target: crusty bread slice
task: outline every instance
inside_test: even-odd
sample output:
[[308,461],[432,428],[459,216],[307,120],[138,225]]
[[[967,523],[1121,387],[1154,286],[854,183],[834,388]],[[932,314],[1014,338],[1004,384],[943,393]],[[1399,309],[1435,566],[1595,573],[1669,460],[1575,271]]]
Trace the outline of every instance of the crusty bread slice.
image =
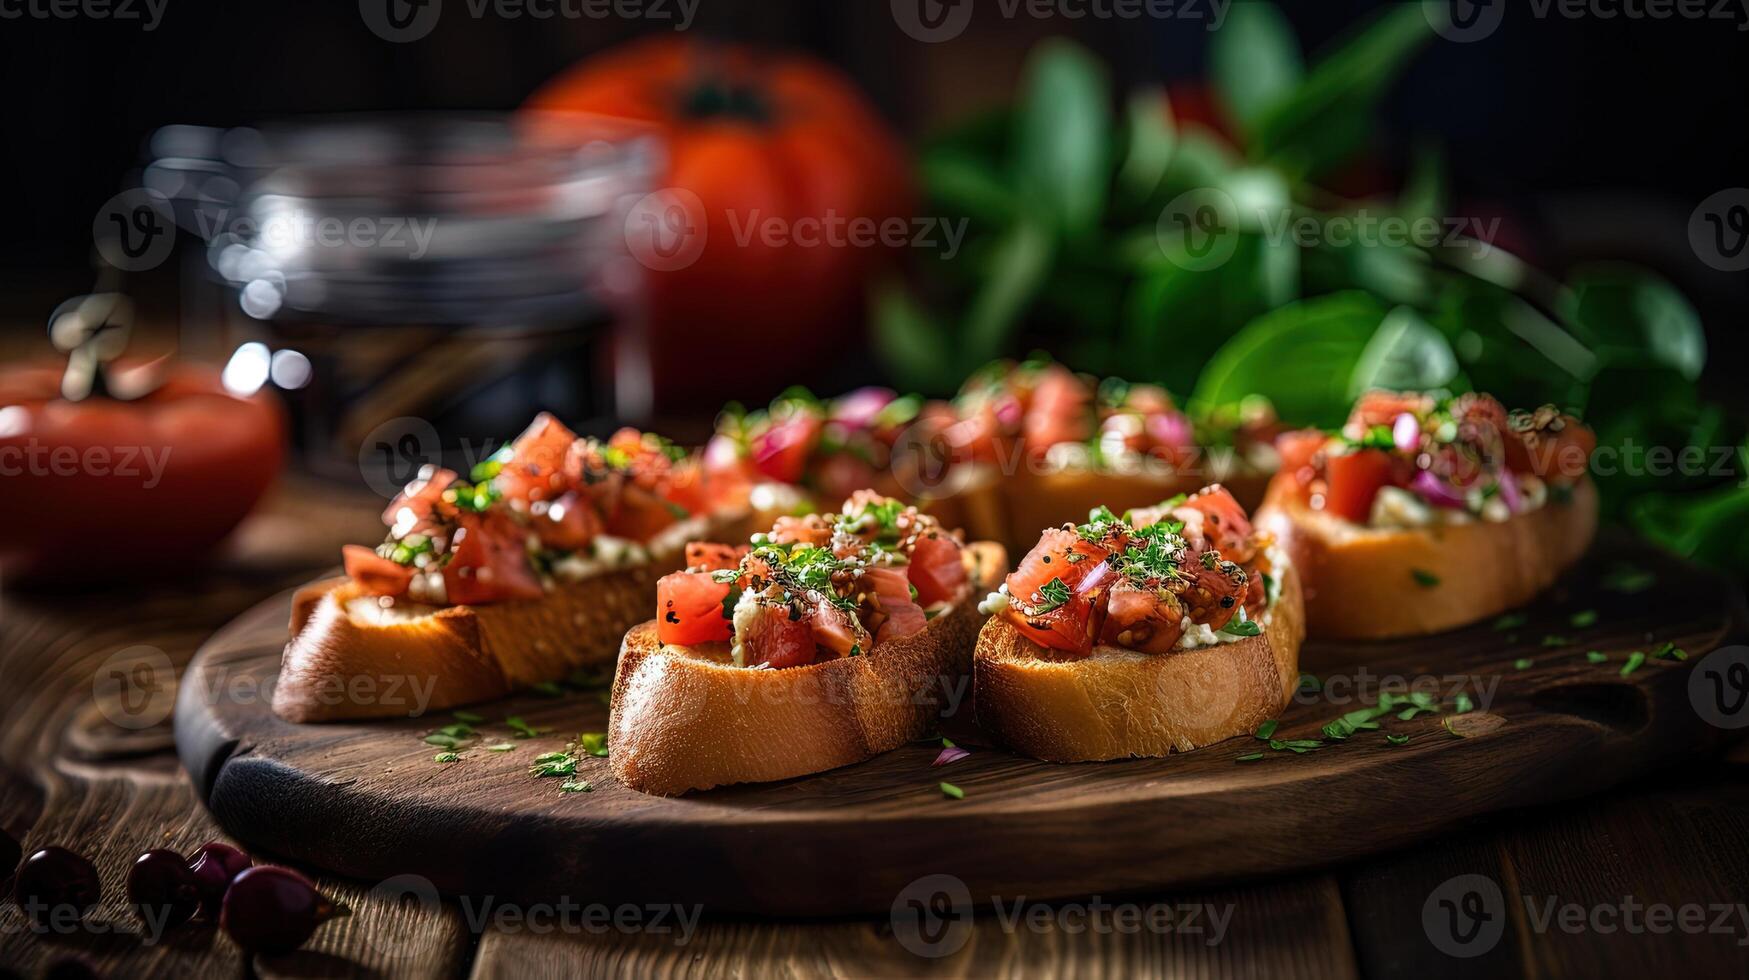
[[[288,642],[273,695],[273,711],[291,722],[312,722],[400,716],[493,699],[535,684],[560,680],[577,668],[611,665],[624,632],[649,614],[658,578],[685,566],[683,550],[652,554],[650,562],[603,572],[578,582],[561,584],[541,598],[472,606],[402,607],[406,612],[377,615],[360,609],[354,600],[370,601],[353,581],[342,577],[311,583],[294,595]],[[745,540],[751,525],[745,513],[712,520],[712,530],[701,537],[713,540]]]
[[1308,632],[1315,638],[1376,639],[1427,634],[1466,625],[1527,603],[1587,552],[1596,530],[1599,506],[1595,487],[1588,478],[1574,486],[1570,501],[1554,502],[1502,522],[1479,521],[1420,529],[1370,529],[1309,508],[1287,476],[1275,482],[1255,519],[1257,529],[1274,533],[1304,578]]
[[786,669],[749,669],[732,664],[725,643],[683,648],[661,644],[654,620],[636,626],[626,635],[612,689],[608,742],[612,772],[624,784],[646,793],[669,796],[736,783],[773,781],[827,770],[864,760],[922,736],[945,704],[961,695],[982,616],[976,607],[1006,572],[1006,552],[992,543],[973,543],[965,548],[971,580],[962,596],[920,633],[876,645],[868,654]]
[[975,709],[980,728],[1016,751],[1051,762],[1101,761],[1134,757],[1157,757],[1201,747],[1252,731],[1283,708],[1297,686],[1299,650],[1304,637],[1304,614],[1298,575],[1290,568],[1283,570],[1280,593],[1261,634],[1214,646],[1155,655],[1100,645],[1086,659],[1062,655],[1034,643],[1002,617],[991,617],[978,637],[974,667]]

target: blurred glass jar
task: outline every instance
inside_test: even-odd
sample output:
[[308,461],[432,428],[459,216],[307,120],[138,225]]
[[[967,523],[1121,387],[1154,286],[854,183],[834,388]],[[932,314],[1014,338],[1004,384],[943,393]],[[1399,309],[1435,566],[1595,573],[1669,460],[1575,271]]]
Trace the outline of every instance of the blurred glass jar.
[[641,342],[639,272],[625,248],[625,215],[648,188],[658,162],[655,142],[644,132],[617,121],[565,129],[562,137],[521,117],[440,115],[336,117],[226,130],[173,125],[155,133],[145,184],[172,199],[178,224],[204,241],[209,275],[229,290],[233,331],[241,320],[260,370],[290,392],[294,446],[310,469],[347,478],[362,471],[367,483],[384,493],[424,461],[464,467],[545,408],[577,423],[608,416],[636,419],[648,414],[649,382],[622,352],[610,378],[605,347],[634,348]]

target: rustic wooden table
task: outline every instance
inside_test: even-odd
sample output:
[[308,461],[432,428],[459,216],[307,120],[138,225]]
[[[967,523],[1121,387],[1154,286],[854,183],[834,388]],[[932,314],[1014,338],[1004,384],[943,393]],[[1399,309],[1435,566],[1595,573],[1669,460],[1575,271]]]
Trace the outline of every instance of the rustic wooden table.
[[[521,977],[560,975],[809,976],[1370,976],[1743,977],[1749,968],[1749,755],[1701,760],[1601,797],[1480,820],[1435,843],[1307,875],[1160,895],[1105,896],[1098,902],[982,911],[968,921],[907,907],[879,920],[777,922],[705,916],[688,935],[674,916],[622,918],[623,929],[579,911],[539,918],[481,914],[480,906],[398,900],[376,884],[316,874],[318,884],[354,911],[323,926],[303,951],[249,962],[212,927],[194,926],[152,943],[140,935],[122,897],[125,871],[137,853],[156,846],[184,850],[223,837],[175,760],[168,718],[143,728],[115,723],[113,658],[155,647],[179,668],[213,630],[264,598],[332,564],[341,542],[373,539],[379,532],[372,501],[317,508],[307,487],[282,489],[241,531],[220,564],[195,576],[142,563],[143,575],[127,592],[0,592],[0,823],[30,850],[52,843],[75,849],[96,861],[106,889],[103,903],[74,934],[34,935],[12,903],[0,908],[0,977],[40,975],[61,961],[79,959],[101,975],[430,976]],[[150,709],[123,718],[157,718]]]

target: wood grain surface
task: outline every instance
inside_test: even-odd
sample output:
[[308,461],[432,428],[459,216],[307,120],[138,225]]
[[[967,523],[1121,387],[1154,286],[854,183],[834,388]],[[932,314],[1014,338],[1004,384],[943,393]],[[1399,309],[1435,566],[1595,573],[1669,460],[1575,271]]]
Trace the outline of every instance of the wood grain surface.
[[[1600,797],[1460,821],[1443,837],[1312,874],[1251,879],[1234,885],[1131,892],[1122,901],[1233,910],[1221,938],[1182,931],[1101,932],[1078,925],[1072,903],[1046,907],[1067,917],[1010,924],[979,906],[957,948],[920,958],[900,943],[893,915],[802,921],[706,914],[686,941],[640,931],[545,931],[507,921],[480,921],[476,910],[450,900],[431,907],[390,897],[372,881],[309,870],[321,888],[351,904],[355,916],[325,925],[302,952],[247,964],[260,976],[779,976],[1338,977],[1354,976],[1729,977],[1749,976],[1748,933],[1539,932],[1519,914],[1487,954],[1460,960],[1432,946],[1421,919],[1426,899],[1454,874],[1489,874],[1508,892],[1542,892],[1588,908],[1623,901],[1672,905],[1742,902],[1749,893],[1749,753],[1739,750],[1725,761],[1698,756]],[[97,919],[125,921],[119,885],[138,850],[225,838],[171,753],[170,718],[148,726],[102,705],[115,694],[99,682],[111,657],[139,644],[161,649],[177,674],[212,632],[259,602],[331,565],[340,543],[377,534],[373,500],[349,507],[307,505],[310,488],[296,487],[251,521],[219,568],[147,581],[123,592],[63,593],[0,591],[0,824],[30,848],[57,842],[93,857],[107,888]],[[92,927],[64,936],[31,935],[9,902],[0,902],[0,977],[36,977],[55,962],[75,957],[105,976],[237,976],[246,970],[237,948],[209,927],[196,927],[150,947],[134,934]],[[1533,658],[1572,656],[1572,651],[1540,649],[1541,629],[1561,622],[1575,602],[1554,595],[1511,647]],[[1583,710],[1607,733],[1624,714],[1603,697]],[[1472,772],[1445,769],[1431,776],[1454,797],[1475,783]],[[1644,599],[1618,596],[1598,608],[1606,630],[1611,615]],[[1315,755],[1255,762],[1283,772]],[[1613,667],[1575,675],[1577,687],[1612,676]],[[444,851],[461,861],[473,844],[451,839]],[[1066,843],[1108,827],[1065,827]],[[1345,828],[1354,837],[1380,832],[1380,824]],[[269,860],[285,860],[284,850],[254,848]],[[1383,778],[1368,790],[1386,792],[1395,778]],[[1401,811],[1383,820],[1423,820]]]

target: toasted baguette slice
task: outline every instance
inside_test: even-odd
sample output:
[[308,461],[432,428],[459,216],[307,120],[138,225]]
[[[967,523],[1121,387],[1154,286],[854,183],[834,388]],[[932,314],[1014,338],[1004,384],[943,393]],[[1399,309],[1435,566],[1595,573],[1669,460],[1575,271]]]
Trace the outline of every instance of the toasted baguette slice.
[[[471,606],[430,607],[413,604],[379,612],[372,599],[347,577],[314,582],[294,594],[288,642],[272,699],[276,714],[298,723],[403,716],[497,698],[535,684],[560,680],[576,668],[611,665],[625,631],[648,615],[658,578],[685,566],[683,545],[653,555],[647,563],[610,570],[577,582],[561,584],[541,598]],[[739,540],[751,532],[748,516],[738,514],[714,519],[701,538]]]
[[1006,553],[996,544],[978,542],[964,549],[972,579],[957,601],[919,633],[876,645],[868,654],[786,669],[749,669],[732,664],[726,643],[681,647],[661,644],[654,620],[635,627],[626,635],[613,685],[609,729],[609,757],[615,777],[633,789],[664,797],[736,783],[781,780],[856,763],[922,736],[954,689],[944,689],[970,672],[972,650],[983,617],[977,610],[979,599],[999,582],[1006,566]]
[[1074,658],[1035,644],[1001,616],[989,618],[978,639],[974,661],[975,709],[980,728],[1018,752],[1051,762],[1076,762],[1164,756],[1173,751],[1186,751],[1250,732],[1285,706],[1298,683],[1299,650],[1304,637],[1304,613],[1298,576],[1292,567],[1283,570],[1280,593],[1261,634],[1214,646],[1156,655],[1099,645],[1087,658]]
[[1370,529],[1309,508],[1285,477],[1274,483],[1254,522],[1258,528],[1275,534],[1304,578],[1308,632],[1315,638],[1377,639],[1428,634],[1469,624],[1526,603],[1551,584],[1587,551],[1596,531],[1599,498],[1589,478],[1574,486],[1570,501],[1554,502],[1502,522],[1483,521],[1418,529]]

